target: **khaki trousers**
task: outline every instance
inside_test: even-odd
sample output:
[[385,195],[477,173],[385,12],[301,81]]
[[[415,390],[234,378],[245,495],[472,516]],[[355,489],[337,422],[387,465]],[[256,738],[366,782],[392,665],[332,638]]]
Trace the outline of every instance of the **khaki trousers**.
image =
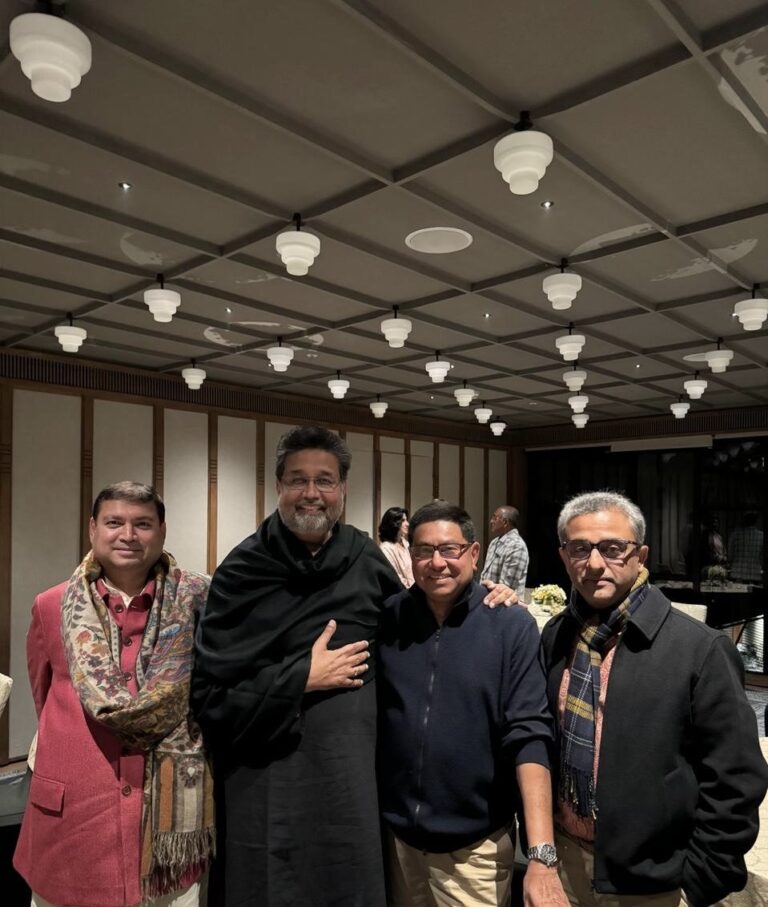
[[506,907],[509,901],[514,860],[514,843],[505,827],[489,837],[461,850],[442,854],[427,853],[410,847],[389,832],[390,864],[390,892],[388,900],[389,907],[492,907]]
[[[183,891],[168,895],[165,895],[150,901],[145,902],[139,907],[198,907],[206,902],[201,897],[201,882],[196,882]],[[33,892],[31,902],[31,907],[57,907]]]
[[591,887],[594,865],[594,856],[589,850],[583,847],[572,837],[558,833],[556,837],[556,844],[560,865],[560,876],[564,891],[573,907],[644,907],[648,905],[655,907],[687,907],[688,902],[680,890],[654,895],[625,895],[605,894],[594,892]]

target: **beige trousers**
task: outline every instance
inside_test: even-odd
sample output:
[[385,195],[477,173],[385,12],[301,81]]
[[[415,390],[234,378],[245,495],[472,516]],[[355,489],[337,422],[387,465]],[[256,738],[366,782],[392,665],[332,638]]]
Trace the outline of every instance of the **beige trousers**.
[[489,837],[461,850],[438,854],[428,853],[412,848],[389,832],[390,862],[390,884],[389,907],[496,907],[508,905],[514,862],[514,843],[505,827]]
[[580,845],[574,838],[558,833],[556,837],[556,844],[560,865],[560,876],[564,891],[573,907],[644,907],[648,905],[655,907],[687,907],[687,901],[680,890],[654,895],[621,895],[596,893],[592,890],[591,883],[593,877],[594,857],[592,853]]

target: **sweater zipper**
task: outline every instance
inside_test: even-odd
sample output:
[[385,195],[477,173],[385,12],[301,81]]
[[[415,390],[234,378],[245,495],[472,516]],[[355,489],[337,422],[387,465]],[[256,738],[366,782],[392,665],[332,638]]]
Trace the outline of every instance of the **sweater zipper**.
[[435,635],[432,651],[432,663],[427,685],[427,693],[425,709],[423,715],[417,765],[417,802],[414,813],[413,823],[414,827],[418,827],[418,821],[421,808],[422,794],[422,783],[425,746],[433,692],[437,665],[437,656],[441,632],[440,626]]

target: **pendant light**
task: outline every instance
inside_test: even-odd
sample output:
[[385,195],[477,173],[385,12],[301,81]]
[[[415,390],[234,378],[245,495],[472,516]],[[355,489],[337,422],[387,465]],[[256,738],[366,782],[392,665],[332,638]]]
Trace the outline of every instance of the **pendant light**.
[[584,412],[589,401],[589,396],[581,394],[579,395],[569,397],[568,401],[571,408],[574,413],[582,413]]
[[144,290],[144,301],[156,321],[162,323],[169,323],[179,306],[182,298],[178,292],[165,288],[163,274],[157,274],[159,288]]
[[440,350],[435,351],[435,359],[426,363],[425,368],[434,383],[442,383],[445,379],[448,372],[452,367],[450,362],[440,358]]
[[456,388],[454,391],[454,395],[460,407],[468,407],[477,395],[477,391],[467,386],[466,380],[464,380],[462,387]]
[[287,230],[277,235],[276,240],[276,249],[289,275],[294,276],[305,276],[320,251],[320,241],[319,237],[301,230],[301,216],[297,213],[292,217],[296,228]]
[[741,301],[735,304],[733,313],[738,319],[745,330],[750,331],[759,330],[768,317],[768,300],[756,295],[759,288],[759,284],[754,284],[752,291],[751,298],[746,300]]
[[681,396],[678,401],[670,404],[670,408],[676,419],[684,419],[690,408],[690,402],[684,401]]
[[590,418],[587,413],[583,412],[584,413],[574,413],[572,416],[572,421],[577,429],[583,429],[586,425]]
[[46,13],[33,12],[20,15],[11,20],[9,36],[11,53],[19,60],[23,72],[30,80],[33,93],[44,100],[61,103],[69,99],[73,89],[79,85],[82,77],[90,70],[92,60],[91,43],[85,34],[73,24],[58,16]]
[[474,413],[477,419],[480,424],[487,424],[493,413],[491,408],[487,407],[485,401],[483,401],[482,406],[475,409]]
[[560,273],[549,275],[543,279],[542,288],[551,303],[554,310],[564,310],[569,309],[582,286],[582,279],[580,275],[565,270],[567,266],[567,259],[563,258],[561,262]]
[[399,308],[396,304],[393,308],[393,317],[382,321],[380,327],[383,334],[388,343],[391,348],[402,348],[412,329],[412,323],[409,319],[397,317]]
[[377,394],[376,401],[372,401],[369,405],[372,412],[375,418],[383,418],[388,408],[388,403],[380,400],[380,395]]
[[291,347],[282,347],[282,337],[278,336],[278,341],[277,346],[268,348],[266,352],[273,369],[277,372],[286,372],[294,356],[294,351]]
[[200,368],[196,367],[196,361],[192,358],[191,366],[182,370],[182,376],[187,385],[190,390],[199,390],[206,378],[206,371]]
[[64,352],[76,353],[84,341],[87,337],[87,330],[73,325],[73,317],[71,313],[67,313],[68,324],[60,325],[55,328],[54,333]]
[[501,436],[506,428],[506,423],[502,421],[495,421],[490,424],[490,428],[494,436]]
[[699,372],[696,371],[693,379],[689,379],[684,382],[684,389],[690,398],[694,400],[701,398],[707,387],[707,381],[699,378]]
[[336,378],[328,380],[328,386],[332,394],[335,399],[343,399],[347,392],[350,386],[350,382],[346,379],[342,379],[340,375],[340,371],[337,371]]
[[568,334],[560,336],[556,338],[556,346],[565,361],[573,361],[577,360],[584,346],[586,339],[584,335],[572,333],[574,326],[572,322],[569,326]]
[[581,389],[586,381],[587,375],[586,371],[578,369],[578,360],[575,361],[573,369],[567,371],[562,374],[563,380],[571,393],[578,393]]
[[517,195],[527,195],[535,192],[547,168],[553,158],[553,146],[552,139],[544,133],[533,129],[529,111],[522,111],[520,120],[514,127],[514,131],[497,142],[493,154],[494,164],[508,184],[511,192]]

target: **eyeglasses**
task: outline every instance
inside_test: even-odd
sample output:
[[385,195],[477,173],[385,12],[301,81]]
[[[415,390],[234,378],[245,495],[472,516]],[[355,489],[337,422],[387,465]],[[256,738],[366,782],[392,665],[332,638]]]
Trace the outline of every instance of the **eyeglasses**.
[[292,491],[305,491],[312,483],[319,492],[330,492],[336,490],[341,483],[341,479],[335,479],[329,476],[322,476],[311,478],[303,476],[292,476],[288,478],[280,480],[281,484],[286,488]]
[[426,560],[431,559],[436,551],[444,560],[458,560],[472,545],[472,543],[466,543],[462,544],[454,543],[446,543],[438,545],[430,545],[426,544],[411,546],[409,550],[413,558],[417,560]]
[[565,550],[571,560],[580,561],[589,559],[593,549],[597,549],[602,558],[606,561],[620,561],[626,556],[630,546],[636,546],[640,544],[633,540],[619,539],[604,539],[596,543],[581,539],[571,540],[560,545]]

